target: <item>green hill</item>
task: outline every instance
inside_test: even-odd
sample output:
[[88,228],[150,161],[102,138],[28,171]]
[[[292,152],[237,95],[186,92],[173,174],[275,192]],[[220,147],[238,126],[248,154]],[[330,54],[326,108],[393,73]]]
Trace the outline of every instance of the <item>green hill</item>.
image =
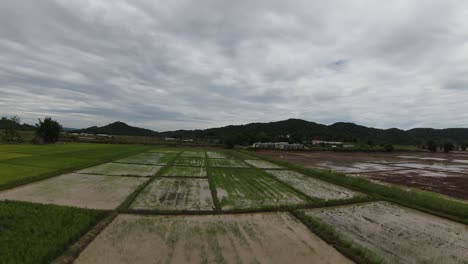
[[158,136],[159,133],[149,129],[142,128],[130,126],[122,122],[118,121],[101,127],[94,126],[84,129],[72,131],[75,132],[80,133],[103,134],[115,135],[138,136]]

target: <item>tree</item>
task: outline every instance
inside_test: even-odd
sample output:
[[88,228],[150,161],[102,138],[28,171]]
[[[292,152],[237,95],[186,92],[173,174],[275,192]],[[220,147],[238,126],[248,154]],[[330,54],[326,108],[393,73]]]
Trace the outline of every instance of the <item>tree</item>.
[[2,134],[2,139],[7,142],[20,142],[24,140],[18,132],[17,129],[20,125],[20,118],[16,116],[12,116],[14,117],[8,118],[3,117],[2,120],[5,125],[4,130]]
[[393,145],[391,144],[385,144],[383,147],[386,152],[392,152],[394,149]]
[[449,153],[450,151],[454,150],[454,144],[450,142],[446,142],[444,145],[444,151],[445,153]]
[[465,142],[461,144],[461,150],[466,151],[467,147],[468,147],[468,143]]
[[427,149],[432,152],[436,152],[437,150],[437,144],[432,140],[428,140],[426,144],[427,145]]
[[53,121],[51,117],[45,117],[43,121],[39,119],[39,123],[37,124],[36,125],[36,134],[40,141],[44,143],[53,143],[57,142],[59,138],[60,132],[62,130],[62,126],[56,121],[54,119]]

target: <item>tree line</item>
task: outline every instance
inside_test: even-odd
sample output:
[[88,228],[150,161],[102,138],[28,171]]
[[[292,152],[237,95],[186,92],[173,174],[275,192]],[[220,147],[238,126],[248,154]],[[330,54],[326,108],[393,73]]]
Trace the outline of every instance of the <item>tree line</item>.
[[50,117],[45,117],[43,120],[39,119],[35,126],[31,126],[26,124],[21,124],[21,120],[18,116],[11,117],[2,117],[0,121],[0,127],[3,131],[2,132],[1,137],[4,142],[13,143],[20,143],[25,141],[24,137],[18,132],[25,129],[28,130],[34,129],[35,133],[35,137],[33,138],[32,143],[41,144],[45,144],[54,143],[58,141],[62,127],[58,121],[54,120]]

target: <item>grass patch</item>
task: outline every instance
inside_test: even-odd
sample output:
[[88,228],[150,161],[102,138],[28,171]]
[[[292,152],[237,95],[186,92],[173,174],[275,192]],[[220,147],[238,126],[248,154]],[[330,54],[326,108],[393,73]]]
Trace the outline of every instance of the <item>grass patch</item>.
[[0,145],[0,151],[2,157],[16,157],[11,159],[8,158],[0,159],[0,190],[11,188],[16,186],[73,171],[124,157],[141,152],[149,148],[142,146],[120,145],[86,144],[69,143],[71,144],[32,145]]
[[[306,175],[330,182],[362,192],[373,196],[379,199],[383,199],[392,202],[423,211],[463,223],[468,224],[468,204],[449,199],[435,193],[418,190],[406,190],[396,186],[388,186],[372,182],[364,178],[346,176],[345,174],[308,168],[295,164],[284,161],[280,161],[267,157],[263,158],[295,171],[300,172]],[[244,155],[254,155],[256,154],[244,153]]]
[[85,233],[95,224],[107,214],[102,211],[89,210],[49,205],[43,205],[9,201],[0,203],[0,263],[48,263],[61,254],[67,247],[71,243],[75,241]]
[[209,177],[216,189],[217,198],[219,205],[223,210],[250,209],[291,205],[304,204],[308,202],[306,198],[296,193],[287,187],[260,171],[252,169],[218,169],[210,168],[208,172]]

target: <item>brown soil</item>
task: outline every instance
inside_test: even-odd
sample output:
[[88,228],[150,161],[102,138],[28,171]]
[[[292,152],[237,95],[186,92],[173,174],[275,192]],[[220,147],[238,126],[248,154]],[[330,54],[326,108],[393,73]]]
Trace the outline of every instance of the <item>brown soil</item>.
[[300,222],[287,213],[264,213],[260,214],[190,216],[154,216],[120,215],[83,251],[75,262],[79,264],[86,263],[331,263],[353,263],[312,233]]
[[365,176],[367,176],[374,180],[411,187],[439,193],[456,198],[464,199],[468,200],[468,179],[466,176],[460,177],[456,177],[452,176],[448,177],[432,177],[424,176],[424,173],[417,173],[410,170],[405,174],[388,172],[372,173]]

